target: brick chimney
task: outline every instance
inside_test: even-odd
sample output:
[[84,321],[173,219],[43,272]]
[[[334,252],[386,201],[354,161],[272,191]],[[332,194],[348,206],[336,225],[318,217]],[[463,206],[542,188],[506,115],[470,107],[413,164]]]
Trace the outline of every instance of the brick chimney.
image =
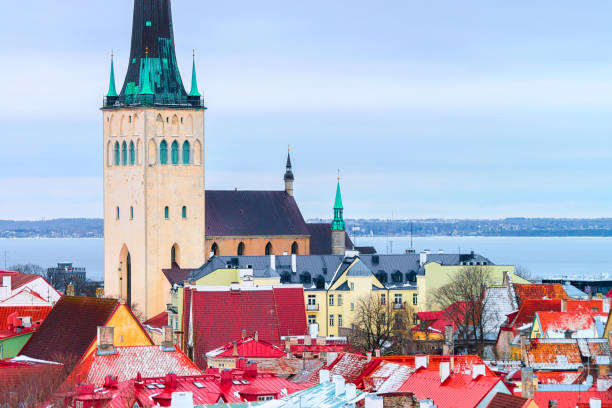
[[243,340],[247,337],[247,333],[246,329],[242,329],[242,334],[241,332],[242,340]]
[[175,349],[174,346],[174,335],[173,328],[170,326],[164,326],[163,329],[163,336],[164,336],[161,347],[162,351],[172,351]]
[[521,385],[522,397],[528,399],[533,398],[534,394],[534,378],[533,369],[529,367],[523,367],[521,374]]
[[561,312],[567,312],[567,301],[565,299],[561,299]]
[[304,345],[310,346],[311,344],[312,346],[312,339],[310,335],[306,335],[304,338]]
[[252,337],[256,340],[254,341],[259,341],[259,333],[260,332],[256,331],[254,336]]
[[526,366],[528,364],[527,351],[527,337],[525,334],[521,334],[520,337],[521,358],[521,359]]
[[376,348],[378,349],[375,349],[375,357],[381,357],[381,352],[380,348]]
[[98,326],[97,331],[97,355],[105,355],[116,354],[114,342],[114,327]]
[[75,296],[75,288],[73,284],[67,284],[66,287],[66,295],[69,296]]
[[234,356],[238,356],[238,352],[237,343],[236,341],[233,341],[233,350],[232,355]]

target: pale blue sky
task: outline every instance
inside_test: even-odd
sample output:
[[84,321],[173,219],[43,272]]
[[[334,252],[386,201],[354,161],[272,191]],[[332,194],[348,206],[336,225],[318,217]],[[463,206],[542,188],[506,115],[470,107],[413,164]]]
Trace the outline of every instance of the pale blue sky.
[[[517,216],[612,216],[612,4],[602,1],[386,1],[335,0],[311,2],[174,0],[173,9],[177,50],[184,80],[188,84],[192,48],[196,48],[199,84],[207,99],[206,152],[207,188],[281,189],[286,146],[292,144],[296,195],[306,217],[330,217],[337,167],[342,169],[346,217],[415,218],[429,217],[474,218]],[[118,88],[123,81],[129,50],[133,3],[128,0],[83,1],[65,0],[54,2],[37,0],[29,2],[10,2],[3,6],[6,18],[0,29],[4,41],[0,70],[1,86],[0,112],[3,153],[0,165],[0,185],[5,197],[0,202],[0,218],[101,217],[102,213],[102,144],[100,104],[107,87],[110,49],[115,49]]]

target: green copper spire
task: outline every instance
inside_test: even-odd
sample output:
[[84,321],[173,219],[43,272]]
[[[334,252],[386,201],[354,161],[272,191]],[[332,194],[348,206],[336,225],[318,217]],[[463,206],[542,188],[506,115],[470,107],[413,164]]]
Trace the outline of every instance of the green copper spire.
[[189,96],[194,97],[200,97],[201,95],[198,90],[198,86],[197,81],[195,63],[195,52],[194,50],[193,57],[192,78],[191,85],[191,89],[189,95]]
[[117,97],[118,95],[116,89],[115,83],[114,68],[114,63],[113,58],[114,56],[112,52],[111,54],[111,62],[110,79],[109,88],[108,92],[106,96],[109,97]]
[[338,177],[338,181],[336,194],[334,206],[334,219],[332,222],[332,230],[342,231],[345,230],[345,223],[343,217],[343,207],[341,195],[340,181],[340,177]]
[[148,48],[147,51],[147,55],[143,61],[143,64],[141,78],[143,83],[141,88],[140,95],[153,95],[155,94],[151,86],[151,79],[150,66],[148,55]]

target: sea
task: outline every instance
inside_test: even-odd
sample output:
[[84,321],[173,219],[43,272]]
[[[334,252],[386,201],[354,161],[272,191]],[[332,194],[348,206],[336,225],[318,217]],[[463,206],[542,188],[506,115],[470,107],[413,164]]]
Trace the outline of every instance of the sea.
[[[486,257],[496,264],[504,264],[519,265],[530,272],[533,278],[551,278],[570,279],[575,278],[612,279],[612,237],[441,237],[429,236],[422,237],[351,237],[357,246],[374,246],[380,254],[403,253],[408,249],[414,249],[417,253],[424,250],[429,250],[433,253],[440,251],[447,253],[468,253],[473,251]],[[89,278],[95,280],[103,280],[104,268],[103,239],[69,239],[41,238],[39,239],[0,239],[0,267],[8,268],[13,265],[30,263],[39,265],[45,268],[54,266],[59,262],[72,262],[75,267],[85,267]]]

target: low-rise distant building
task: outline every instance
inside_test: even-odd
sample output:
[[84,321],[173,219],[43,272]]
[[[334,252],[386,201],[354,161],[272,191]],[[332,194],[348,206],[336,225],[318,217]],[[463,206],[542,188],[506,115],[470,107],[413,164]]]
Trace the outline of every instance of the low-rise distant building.
[[238,341],[234,341],[216,349],[206,353],[207,363],[207,367],[211,368],[230,369],[236,368],[240,360],[255,363],[267,362],[271,360],[275,361],[286,356],[286,353],[279,346],[263,341],[259,340],[257,331],[253,337],[245,337]]

